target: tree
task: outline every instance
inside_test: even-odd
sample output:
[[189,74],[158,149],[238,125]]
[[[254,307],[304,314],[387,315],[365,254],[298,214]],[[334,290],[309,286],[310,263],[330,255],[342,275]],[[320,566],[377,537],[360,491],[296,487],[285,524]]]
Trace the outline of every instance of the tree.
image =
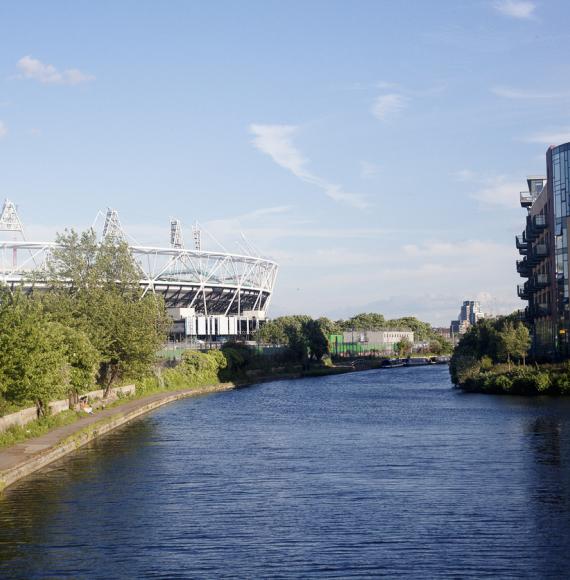
[[514,326],[511,322],[507,322],[498,334],[498,343],[500,355],[507,360],[510,370],[511,366],[511,357],[516,355],[519,349],[518,346],[518,338],[516,330]]
[[399,342],[394,345],[394,349],[400,358],[404,358],[410,355],[412,351],[412,343],[404,336]]
[[68,367],[68,384],[70,401],[77,404],[79,395],[83,394],[91,389],[95,383],[100,362],[100,355],[96,348],[92,345],[87,335],[84,331],[77,329],[55,322],[51,322],[51,326],[57,331],[57,335],[60,342],[59,346],[63,352],[66,358]]
[[48,270],[52,292],[47,294],[42,300],[53,320],[85,333],[99,353],[100,362],[98,380],[107,393],[113,384],[121,377],[127,376],[137,378],[147,373],[155,360],[156,352],[164,342],[169,323],[162,299],[152,294],[143,295],[139,284],[140,272],[125,242],[108,239],[98,243],[92,230],[78,234],[73,230],[57,236],[57,246],[48,265]]
[[324,330],[325,324],[320,321],[322,320],[314,320],[310,319],[303,323],[302,329],[308,348],[310,358],[319,361],[326,355],[329,354],[329,345],[328,336]]
[[70,380],[69,367],[60,326],[51,323],[42,310],[41,305],[37,302],[29,300],[20,292],[11,293],[5,288],[0,291],[0,369],[0,391],[8,401],[19,402],[34,401],[39,416],[45,415],[49,401],[65,394]]
[[531,344],[530,334],[528,329],[523,323],[519,323],[515,330],[516,336],[516,343],[515,349],[513,354],[520,359],[522,359],[524,365],[526,366],[526,357]]
[[453,345],[441,335],[436,335],[431,339],[429,348],[430,352],[436,355],[450,355],[453,351]]
[[261,343],[286,346],[292,358],[298,361],[306,360],[307,356],[314,360],[321,360],[323,356],[329,353],[328,335],[335,329],[334,323],[325,318],[315,320],[306,315],[296,315],[292,316],[283,316],[267,322],[260,328],[256,335],[256,339]]
[[341,320],[336,323],[339,328],[346,331],[355,330],[381,330],[386,327],[385,319],[382,314],[372,313],[360,313],[345,321]]

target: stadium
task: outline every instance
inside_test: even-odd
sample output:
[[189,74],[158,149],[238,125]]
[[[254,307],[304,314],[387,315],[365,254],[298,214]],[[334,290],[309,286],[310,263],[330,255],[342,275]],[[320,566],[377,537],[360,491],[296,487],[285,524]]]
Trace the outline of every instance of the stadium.
[[[180,221],[175,219],[170,220],[170,244],[163,247],[141,245],[129,241],[120,223],[117,210],[107,209],[100,239],[112,238],[126,241],[140,271],[140,284],[144,294],[151,292],[162,296],[173,320],[172,334],[178,339],[221,341],[231,338],[249,338],[264,320],[270,303],[278,271],[278,263],[259,255],[244,241],[243,253],[229,253],[222,246],[218,252],[202,249],[202,229],[196,224],[192,229],[192,248],[185,248]],[[15,204],[6,199],[0,217],[0,232],[10,233],[13,240],[0,240],[0,281],[12,288],[19,286],[29,290],[32,284],[30,280],[33,273],[33,288],[48,286],[42,275],[56,242],[27,241]]]

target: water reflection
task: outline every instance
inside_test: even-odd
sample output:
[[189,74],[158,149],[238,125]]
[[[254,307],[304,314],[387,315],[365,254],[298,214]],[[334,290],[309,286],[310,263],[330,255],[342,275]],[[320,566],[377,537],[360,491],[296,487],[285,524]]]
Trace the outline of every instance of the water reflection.
[[557,418],[541,416],[529,422],[526,429],[527,433],[531,435],[530,440],[536,458],[536,462],[543,465],[551,465],[560,466],[561,462],[561,421]]
[[569,515],[570,407],[562,401],[457,394],[451,388],[445,368],[381,371],[280,383],[172,404],[115,433],[7,491],[0,504],[0,578],[71,577],[75,578],[166,577],[325,577],[378,576],[422,578],[469,577],[565,578],[570,550]]
[[[100,511],[102,504],[100,495],[112,494],[114,484],[128,485],[128,478],[123,467],[129,465],[128,469],[143,468],[145,459],[144,448],[155,432],[154,420],[147,419],[132,423],[104,438],[92,442],[77,452],[50,465],[43,470],[8,488],[0,499],[0,570],[9,569],[12,561],[18,561],[18,565],[24,565],[25,575],[29,577],[34,569],[45,569],[44,551],[38,548],[47,542],[55,525],[63,521],[63,525],[58,531],[57,541],[60,557],[72,557],[63,546],[72,550],[92,550],[90,543],[78,543],[72,536],[65,533],[65,518],[81,519],[87,526],[94,511]],[[100,488],[101,480],[109,473],[114,474],[113,480]],[[32,568],[25,565],[32,552],[34,561]]]

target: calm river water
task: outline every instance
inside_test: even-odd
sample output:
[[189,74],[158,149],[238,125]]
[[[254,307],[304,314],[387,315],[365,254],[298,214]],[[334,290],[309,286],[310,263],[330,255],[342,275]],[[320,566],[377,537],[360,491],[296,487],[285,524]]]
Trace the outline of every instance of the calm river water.
[[429,578],[568,578],[570,571],[570,400],[490,396],[460,393],[451,388],[446,366],[372,371],[341,376],[268,383],[254,387],[187,400],[167,406],[123,428],[8,490],[0,501],[0,578],[181,578],[354,577],[375,576]]

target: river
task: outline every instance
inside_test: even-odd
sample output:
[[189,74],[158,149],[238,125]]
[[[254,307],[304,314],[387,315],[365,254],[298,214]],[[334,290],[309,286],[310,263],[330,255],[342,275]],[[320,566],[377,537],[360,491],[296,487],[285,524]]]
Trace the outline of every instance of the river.
[[143,417],[8,489],[0,501],[0,578],[217,578],[378,577],[441,578],[567,578],[570,561],[570,399],[506,397],[462,393],[452,389],[446,366],[379,370],[328,377],[275,382],[177,402]]

